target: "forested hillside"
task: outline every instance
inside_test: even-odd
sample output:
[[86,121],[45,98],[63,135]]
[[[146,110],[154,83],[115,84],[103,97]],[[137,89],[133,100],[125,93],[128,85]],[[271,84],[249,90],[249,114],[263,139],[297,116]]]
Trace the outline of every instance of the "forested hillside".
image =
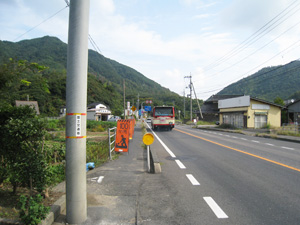
[[[13,90],[8,101],[12,104],[15,99],[24,100],[29,96],[30,100],[38,100],[42,113],[53,116],[57,115],[59,108],[65,104],[66,64],[67,66],[67,44],[54,37],[45,36],[45,37],[17,42],[0,41],[0,55],[1,75],[4,80],[8,69],[9,67],[10,73],[19,74],[15,84],[3,85],[10,88],[1,91],[1,96],[6,95]],[[137,102],[138,93],[141,101],[148,99],[152,99],[154,104],[158,105],[162,104],[171,105],[175,102],[176,107],[182,109],[183,105],[182,97],[157,83],[147,78],[137,71],[129,67],[107,58],[95,51],[89,49],[88,74],[88,104],[94,102],[102,102],[110,106],[114,114],[118,115],[121,114],[123,106],[123,80],[125,80],[126,90],[126,101]],[[48,67],[41,70],[36,68],[31,70],[35,62],[39,66],[43,66]],[[24,64],[22,68],[18,66],[20,59]],[[44,86],[40,90],[36,86]],[[25,81],[30,82],[25,85]]]
[[263,99],[273,102],[275,98],[279,97],[284,100],[297,96],[296,93],[300,91],[300,61],[294,61],[284,65],[264,68],[256,73],[228,86],[218,93],[222,95],[249,95]]

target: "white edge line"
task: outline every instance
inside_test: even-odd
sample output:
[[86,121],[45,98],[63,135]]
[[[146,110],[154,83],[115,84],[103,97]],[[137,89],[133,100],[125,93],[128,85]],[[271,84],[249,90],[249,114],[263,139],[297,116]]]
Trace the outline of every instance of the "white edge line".
[[228,218],[228,217],[225,213],[218,205],[211,197],[203,197],[203,198],[215,214],[217,217],[218,218],[222,219],[223,218]]
[[183,163],[179,160],[175,160],[175,161],[178,165],[180,168],[181,169],[186,169],[186,168]]
[[196,180],[192,174],[186,174],[187,177],[193,185],[200,185],[200,183]]
[[148,127],[157,139],[162,145],[165,149],[170,155],[171,157],[176,158],[175,154],[166,146],[156,134],[150,127],[147,123],[147,125]]

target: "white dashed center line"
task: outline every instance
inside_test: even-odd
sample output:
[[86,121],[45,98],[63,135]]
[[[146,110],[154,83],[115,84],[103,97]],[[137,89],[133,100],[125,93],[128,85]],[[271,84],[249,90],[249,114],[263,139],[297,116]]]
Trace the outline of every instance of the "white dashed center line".
[[217,217],[218,218],[228,218],[228,217],[225,213],[218,205],[211,197],[203,197],[203,198],[215,214]]
[[186,174],[187,177],[193,185],[200,185],[200,183],[196,180],[192,174]]
[[275,146],[273,144],[269,143],[264,143],[269,146]]
[[294,151],[296,149],[287,147],[282,146],[281,148]]

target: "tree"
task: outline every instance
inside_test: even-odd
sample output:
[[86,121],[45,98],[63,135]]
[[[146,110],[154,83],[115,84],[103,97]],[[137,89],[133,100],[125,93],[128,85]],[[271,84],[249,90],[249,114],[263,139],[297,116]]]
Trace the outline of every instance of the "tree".
[[279,98],[281,97],[277,97],[274,99],[274,103],[279,105],[284,106],[285,104],[283,100],[284,99]]
[[[46,189],[49,173],[49,169],[43,149],[44,136],[46,132],[45,127],[45,122],[36,115],[34,110],[28,106],[22,107],[11,107],[0,107],[0,136],[1,146],[0,153],[2,160],[2,166],[6,166],[8,173],[2,174],[1,180],[9,179],[14,188],[13,192],[16,193],[18,186],[28,186],[32,192],[34,187],[40,192]],[[2,167],[0,171],[1,171],[5,168]]]
[[3,101],[1,105],[8,104],[14,105],[16,99],[17,100],[26,99],[26,96],[30,94],[28,90],[30,86],[40,86],[39,92],[35,93],[35,97],[37,97],[43,92],[50,93],[48,88],[46,79],[43,79],[41,73],[43,71],[48,68],[35,63],[30,63],[25,60],[16,61],[10,58],[7,63],[0,66],[0,97]]

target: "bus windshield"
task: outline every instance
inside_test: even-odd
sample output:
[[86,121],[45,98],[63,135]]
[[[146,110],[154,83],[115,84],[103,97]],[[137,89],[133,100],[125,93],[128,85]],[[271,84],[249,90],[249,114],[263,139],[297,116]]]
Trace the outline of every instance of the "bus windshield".
[[171,117],[175,116],[173,114],[173,107],[155,107],[154,117],[155,116],[173,116]]

